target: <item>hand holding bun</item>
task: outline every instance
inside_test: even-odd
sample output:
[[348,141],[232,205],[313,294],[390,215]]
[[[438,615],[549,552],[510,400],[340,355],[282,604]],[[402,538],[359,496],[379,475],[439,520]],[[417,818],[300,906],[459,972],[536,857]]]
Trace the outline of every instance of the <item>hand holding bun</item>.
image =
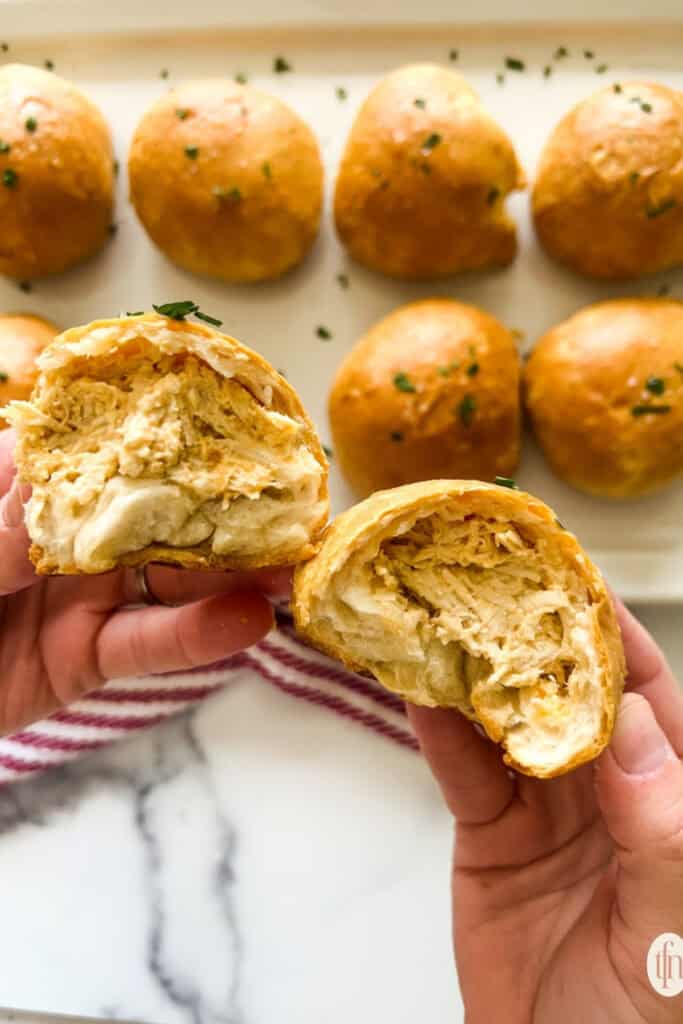
[[96,322],[64,332],[48,347],[39,359],[40,376],[30,402],[13,402],[3,413],[18,431],[16,458],[20,479],[33,485],[27,513],[32,559],[39,573],[95,573],[154,561],[190,567],[244,569],[290,564],[310,555],[327,518],[327,466],[317,437],[294,390],[263,358],[227,336],[205,326],[150,314]]
[[516,250],[515,226],[505,211],[505,198],[511,191],[523,187],[524,178],[510,140],[483,107],[479,99],[461,75],[433,64],[401,67],[384,78],[368,96],[353,125],[341,163],[335,191],[334,211],[338,235],[354,259],[370,268],[398,278],[416,279],[446,276],[462,271],[505,265],[513,260]]
[[113,203],[113,155],[110,131],[97,107],[74,86],[56,75],[34,67],[8,63],[0,69],[0,273],[22,281],[63,271],[89,258],[106,242],[111,224]]
[[[39,317],[30,315],[0,315],[0,406],[6,405],[9,401],[17,399],[24,400],[29,398],[38,376],[36,361],[38,356],[46,346],[59,332],[59,328],[50,322]],[[7,425],[0,418],[0,429]]]
[[349,353],[336,374],[329,400],[329,413],[336,456],[342,472],[358,495],[410,482],[441,477],[488,479],[512,474],[519,459],[519,356],[511,333],[494,318],[476,307],[448,299],[431,299],[403,305],[374,326]]
[[535,435],[554,472],[573,486],[592,494],[615,498],[633,497],[657,490],[683,473],[683,303],[667,299],[617,299],[588,306],[549,331],[537,344],[524,370],[525,401]]
[[600,278],[621,279],[664,270],[683,263],[683,92],[643,81],[605,87],[577,105],[558,123],[542,154],[532,197],[535,226],[542,244],[552,256],[578,272]]
[[317,234],[322,203],[323,171],[317,141],[307,124],[282,101],[257,89],[226,80],[212,79],[188,82],[158,99],[141,119],[132,142],[129,163],[131,200],[152,241],[175,263],[190,271],[231,282],[252,282],[276,278],[303,260]]
[[314,645],[361,671],[372,673],[383,685],[417,705],[454,707],[483,726],[490,738],[504,745],[507,762],[526,774],[551,778],[596,757],[609,741],[624,680],[623,650],[612,604],[602,579],[572,534],[563,529],[548,506],[521,491],[481,483],[441,480],[415,484],[378,493],[335,519],[317,555],[296,570],[293,608],[297,627]]

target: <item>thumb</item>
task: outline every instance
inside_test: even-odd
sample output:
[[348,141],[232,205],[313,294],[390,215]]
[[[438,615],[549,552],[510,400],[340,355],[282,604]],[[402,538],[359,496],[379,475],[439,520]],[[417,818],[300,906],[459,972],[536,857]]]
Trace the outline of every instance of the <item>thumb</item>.
[[683,933],[683,765],[660,727],[648,702],[641,694],[629,693],[623,697],[610,747],[600,758],[597,775],[597,794],[607,827],[615,843],[619,870],[617,874],[617,904],[620,920],[630,941],[637,940],[639,950],[662,932]]
[[24,502],[30,495],[30,487],[19,483],[16,476],[10,488],[0,500],[0,597],[25,588],[36,582],[36,576],[28,555],[30,542],[24,519]]

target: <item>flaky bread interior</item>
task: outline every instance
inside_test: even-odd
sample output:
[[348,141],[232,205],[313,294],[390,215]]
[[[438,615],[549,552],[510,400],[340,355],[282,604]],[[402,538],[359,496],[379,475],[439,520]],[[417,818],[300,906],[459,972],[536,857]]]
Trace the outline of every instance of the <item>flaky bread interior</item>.
[[208,568],[245,568],[286,564],[311,556],[328,515],[327,466],[317,436],[294,390],[262,357],[210,327],[150,314],[97,322],[64,332],[44,351],[39,360],[40,375],[30,402],[12,402],[3,413],[18,431],[17,461],[21,477],[33,486],[26,513],[34,561],[41,573],[98,573],[120,565],[158,561]]
[[563,529],[547,505],[520,491],[477,482],[430,481],[379,492],[334,520],[316,557],[296,571],[294,605],[297,627],[315,645],[376,678],[389,689],[415,704],[456,708],[483,726],[490,738],[504,745],[506,761],[524,773],[542,777],[556,776],[596,756],[609,740],[624,679],[623,649],[613,607],[601,577],[572,534]]

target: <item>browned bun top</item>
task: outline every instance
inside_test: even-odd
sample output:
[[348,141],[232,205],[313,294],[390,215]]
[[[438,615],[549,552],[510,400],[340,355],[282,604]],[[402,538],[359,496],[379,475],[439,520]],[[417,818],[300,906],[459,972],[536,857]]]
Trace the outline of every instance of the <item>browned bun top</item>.
[[524,377],[526,404],[538,439],[555,473],[581,490],[612,497],[633,497],[659,488],[683,472],[683,303],[669,299],[644,298],[611,300],[588,306],[552,329],[538,342],[526,366]]
[[[28,399],[38,376],[36,360],[41,351],[59,332],[59,328],[49,321],[29,314],[0,315],[0,405],[3,406],[13,399]],[[7,425],[5,421],[0,419],[0,429]]]
[[0,225],[0,273],[22,280],[60,272],[90,257],[106,240],[111,223],[113,200],[113,157],[110,131],[98,108],[70,82],[41,69],[19,64],[0,66]]
[[230,281],[255,281],[278,276],[302,260],[317,235],[322,201],[323,171],[317,142],[309,126],[284,102],[253,87],[221,79],[208,79],[184,83],[158,99],[142,117],[133,138],[129,161],[131,199],[151,239],[172,260],[190,271]]
[[512,335],[498,320],[476,307],[448,299],[435,298],[403,305],[373,326],[345,358],[336,375],[330,395],[329,408],[336,457],[344,475],[358,495],[412,481],[453,476],[492,479],[497,475],[511,475],[519,458],[519,359]]
[[504,201],[509,192],[524,185],[524,178],[509,138],[490,116],[464,78],[456,72],[430,64],[404,66],[390,73],[372,90],[356,117],[342,158],[335,194],[335,218],[338,235],[356,260],[376,270],[401,278],[426,278],[511,262],[516,252],[515,228],[505,212]]
[[533,192],[533,213],[539,238],[550,254],[577,271],[592,276],[619,279],[662,270],[683,263],[683,93],[658,84],[637,81],[604,87],[577,105],[561,120],[544,146]]

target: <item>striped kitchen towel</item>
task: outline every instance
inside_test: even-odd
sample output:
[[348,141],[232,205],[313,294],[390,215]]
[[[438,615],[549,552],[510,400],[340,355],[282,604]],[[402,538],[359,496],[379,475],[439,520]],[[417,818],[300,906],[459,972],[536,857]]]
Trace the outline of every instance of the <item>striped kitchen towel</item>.
[[28,778],[161,722],[170,716],[195,705],[234,680],[250,675],[257,677],[292,697],[306,701],[343,717],[389,741],[413,750],[419,749],[407,721],[403,701],[384,690],[376,683],[346,670],[337,663],[309,647],[296,635],[289,612],[277,610],[277,629],[257,645],[215,665],[187,672],[113,681],[83,699],[56,712],[44,720],[0,741],[0,785]]

